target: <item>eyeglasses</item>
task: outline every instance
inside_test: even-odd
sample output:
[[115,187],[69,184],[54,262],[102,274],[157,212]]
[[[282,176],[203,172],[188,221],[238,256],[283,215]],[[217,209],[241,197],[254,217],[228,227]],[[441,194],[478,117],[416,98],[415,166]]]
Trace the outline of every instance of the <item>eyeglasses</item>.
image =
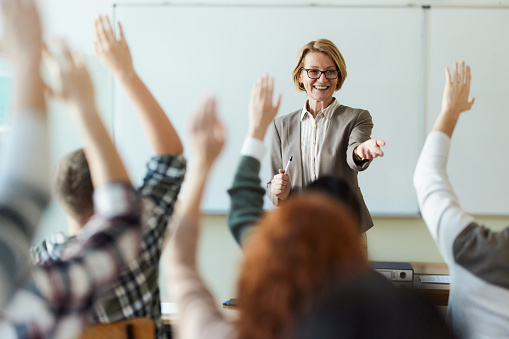
[[327,79],[334,79],[338,78],[339,72],[338,70],[330,70],[322,71],[315,69],[308,69],[302,68],[300,69],[306,71],[309,78],[314,79],[319,79],[321,76],[321,74],[324,74]]

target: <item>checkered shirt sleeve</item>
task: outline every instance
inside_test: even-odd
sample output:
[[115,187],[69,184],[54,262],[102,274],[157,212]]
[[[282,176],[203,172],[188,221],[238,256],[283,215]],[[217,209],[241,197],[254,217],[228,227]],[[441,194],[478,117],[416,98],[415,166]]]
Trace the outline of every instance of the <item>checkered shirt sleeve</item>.
[[40,243],[35,245],[30,248],[30,253],[31,259],[33,264],[38,265],[45,263],[55,262],[61,259],[63,249],[64,249],[69,238],[68,236],[61,232],[57,232],[48,236]]
[[95,305],[91,316],[93,322],[106,323],[137,317],[148,317],[154,320],[157,338],[163,337],[158,279],[159,275],[159,261],[161,254],[164,237],[170,219],[184,178],[186,167],[185,158],[181,155],[163,155],[152,157],[147,164],[147,171],[143,184],[138,191],[142,202],[142,233],[141,250],[139,256],[122,271],[119,278]]
[[39,338],[43,337],[66,338],[73,338],[79,335],[84,320],[94,301],[117,277],[122,268],[137,257],[140,240],[140,218],[139,199],[130,185],[117,183],[113,183],[97,189],[94,194],[96,209],[96,216],[92,222],[96,225],[90,225],[96,231],[84,236],[78,236],[73,248],[74,253],[66,253],[66,260],[40,265],[32,271],[32,282],[27,288],[19,289],[8,306],[0,320],[0,333],[2,338]]

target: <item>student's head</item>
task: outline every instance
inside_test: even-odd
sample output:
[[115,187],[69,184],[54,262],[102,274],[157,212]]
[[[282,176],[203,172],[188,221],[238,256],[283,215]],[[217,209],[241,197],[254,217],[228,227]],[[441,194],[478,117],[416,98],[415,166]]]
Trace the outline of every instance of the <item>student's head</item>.
[[302,191],[303,193],[310,192],[323,193],[342,202],[352,212],[360,226],[361,216],[361,211],[359,202],[348,183],[340,177],[336,176],[323,176],[307,185]]
[[419,339],[450,339],[454,338],[450,330],[434,305],[422,294],[410,288],[398,288],[390,281],[377,272],[371,271],[353,278],[349,281],[338,282],[331,289],[315,299],[311,308],[298,317],[294,339],[331,339],[335,338],[350,339],[359,338],[372,339],[404,339],[408,338]]
[[306,57],[311,54],[316,53],[320,53],[324,54],[330,58],[333,65],[339,71],[338,76],[335,82],[335,88],[332,88],[332,92],[340,90],[347,76],[347,72],[345,60],[336,45],[332,41],[325,39],[320,39],[315,41],[311,41],[303,46],[298,53],[296,63],[292,73],[295,86],[299,91],[304,91],[308,92],[304,84],[301,80],[301,74],[306,73],[306,71],[301,70],[302,67],[306,68]]
[[271,338],[280,337],[294,326],[295,317],[311,304],[314,295],[333,281],[350,278],[367,269],[367,262],[360,245],[357,223],[352,213],[340,203],[322,194],[310,193],[297,196],[286,205],[262,217],[258,223],[256,232],[251,235],[246,244],[244,261],[238,283],[238,296],[243,310],[238,324],[239,338]]
[[79,149],[62,158],[56,166],[52,175],[52,190],[55,197],[62,206],[68,215],[81,223],[85,222],[94,214],[93,197],[93,193],[94,189],[91,178],[87,160],[83,149]]

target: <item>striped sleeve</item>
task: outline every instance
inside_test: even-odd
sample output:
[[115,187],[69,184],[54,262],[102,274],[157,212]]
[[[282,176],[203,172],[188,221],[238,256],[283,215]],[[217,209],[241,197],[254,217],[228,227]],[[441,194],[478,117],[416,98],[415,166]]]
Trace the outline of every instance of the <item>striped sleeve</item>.
[[98,214],[91,222],[96,225],[87,225],[93,232],[76,238],[75,245],[70,252],[66,253],[65,259],[36,267],[32,271],[32,280],[28,289],[19,289],[0,321],[0,332],[3,338],[9,338],[8,333],[14,338],[38,338],[42,337],[69,338],[77,337],[80,332],[85,318],[97,297],[114,281],[123,267],[137,257],[140,244],[139,199],[131,185],[120,183],[112,183],[97,189],[94,193],[94,202],[96,206],[100,201],[102,208],[95,208]]
[[0,165],[0,222],[1,226],[0,232],[0,308],[3,308],[10,299],[17,287],[27,279],[29,264],[29,249],[31,240],[44,210],[49,200],[48,180],[49,176],[48,149],[48,139],[46,121],[41,115],[33,112],[27,112],[23,114],[19,114],[19,118],[13,123],[12,129],[4,142]]

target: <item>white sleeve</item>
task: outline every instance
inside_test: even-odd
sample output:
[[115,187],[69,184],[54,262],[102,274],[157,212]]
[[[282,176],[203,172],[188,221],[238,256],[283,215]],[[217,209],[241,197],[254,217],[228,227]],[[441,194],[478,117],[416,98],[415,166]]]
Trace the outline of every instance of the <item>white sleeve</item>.
[[447,261],[452,260],[452,246],[455,239],[460,232],[475,219],[463,211],[455,194],[446,171],[446,167],[450,149],[450,138],[442,132],[433,132],[428,136],[418,161],[414,176],[414,185],[417,193],[418,201],[422,216],[441,253]]
[[263,143],[263,142],[258,139],[249,137],[247,137],[244,141],[241,151],[241,155],[245,156],[249,156],[254,158],[261,162],[266,152],[266,147]]

